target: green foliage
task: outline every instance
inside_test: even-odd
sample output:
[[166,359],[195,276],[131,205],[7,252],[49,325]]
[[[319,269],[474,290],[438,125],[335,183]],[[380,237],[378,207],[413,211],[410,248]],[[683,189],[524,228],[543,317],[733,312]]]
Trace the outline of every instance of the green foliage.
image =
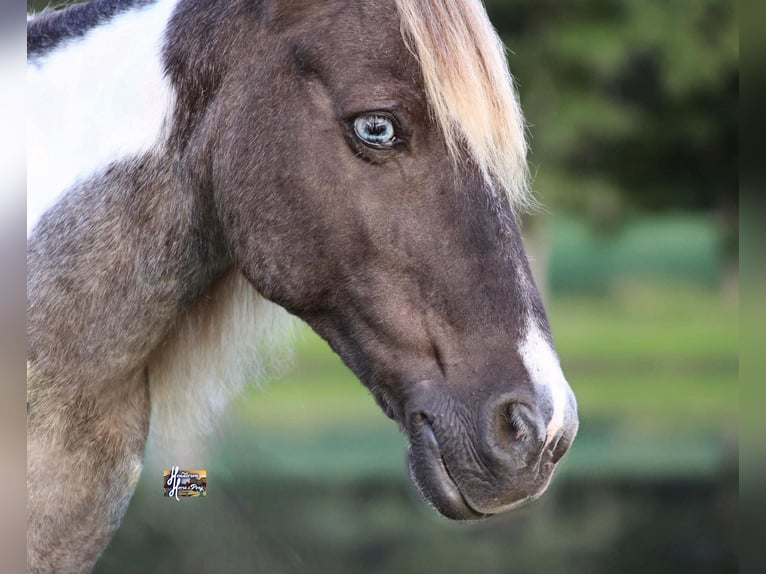
[[[532,160],[540,174],[535,185],[545,205],[561,205],[591,213],[600,224],[615,224],[632,208],[653,209],[708,209],[737,202],[737,122],[738,32],[733,3],[727,0],[597,0],[549,1],[487,0],[489,12],[511,50],[510,65],[517,79],[532,134]],[[605,201],[613,208],[598,210]]]

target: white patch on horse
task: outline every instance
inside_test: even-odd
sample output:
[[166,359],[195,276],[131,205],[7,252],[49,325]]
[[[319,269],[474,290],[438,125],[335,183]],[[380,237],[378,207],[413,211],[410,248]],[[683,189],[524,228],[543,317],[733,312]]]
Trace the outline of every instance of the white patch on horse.
[[554,350],[541,331],[534,319],[529,319],[526,336],[519,349],[521,357],[534,386],[547,388],[551,395],[553,413],[546,430],[546,445],[552,440],[564,425],[568,399],[572,392],[560,366],[559,360]]
[[[151,440],[152,451],[160,455],[172,454],[174,464],[190,466],[205,464],[203,438],[214,429],[229,400],[243,390],[248,383],[257,382],[274,373],[289,356],[289,345],[296,323],[284,309],[262,297],[240,272],[233,270],[226,275],[206,294],[198,299],[184,315],[151,359],[147,368],[152,403]],[[160,465],[168,463],[165,457],[151,463]]]
[[27,124],[27,236],[31,233],[41,216],[57,202],[69,187],[118,160],[148,151],[162,142],[168,117],[173,108],[174,94],[162,66],[162,50],[165,30],[177,0],[161,0],[157,3],[119,14],[103,25],[94,27],[81,37],[66,40],[52,50],[30,61],[27,72],[29,118]]

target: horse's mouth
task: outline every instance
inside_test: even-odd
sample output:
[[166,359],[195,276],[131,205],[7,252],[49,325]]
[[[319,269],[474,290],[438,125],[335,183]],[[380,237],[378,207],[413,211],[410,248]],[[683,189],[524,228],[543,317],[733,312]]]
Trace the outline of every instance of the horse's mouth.
[[476,511],[465,498],[450,473],[444,461],[438,441],[431,425],[424,415],[418,414],[412,418],[409,428],[411,444],[408,454],[408,462],[412,478],[421,493],[441,514],[450,519],[467,521],[485,518],[491,515]]

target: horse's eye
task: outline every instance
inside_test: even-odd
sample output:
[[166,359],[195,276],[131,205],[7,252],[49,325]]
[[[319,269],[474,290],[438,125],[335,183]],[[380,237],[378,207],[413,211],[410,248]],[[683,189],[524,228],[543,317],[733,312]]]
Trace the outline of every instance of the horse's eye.
[[391,118],[385,115],[377,113],[371,113],[367,114],[363,114],[355,118],[353,125],[355,134],[363,143],[373,147],[388,147],[394,144],[397,140],[395,127]]

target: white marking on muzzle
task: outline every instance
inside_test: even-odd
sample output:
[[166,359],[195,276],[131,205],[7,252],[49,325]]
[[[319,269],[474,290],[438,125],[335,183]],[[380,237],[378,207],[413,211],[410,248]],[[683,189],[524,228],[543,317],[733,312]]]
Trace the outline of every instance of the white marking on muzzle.
[[161,142],[167,118],[173,107],[173,91],[163,71],[162,48],[166,27],[177,0],[161,0],[155,3],[117,15],[108,22],[94,28],[81,37],[67,40],[49,52],[30,61],[27,72],[28,102],[29,115],[27,125],[27,233],[28,237],[41,216],[56,203],[71,186],[106,167],[112,162],[148,151]]
[[568,398],[571,393],[571,389],[563,374],[558,357],[550,344],[546,339],[534,319],[529,319],[526,336],[520,347],[520,354],[529,375],[532,383],[536,388],[541,387],[547,388],[550,392],[553,412],[546,431],[546,446],[564,425]]

